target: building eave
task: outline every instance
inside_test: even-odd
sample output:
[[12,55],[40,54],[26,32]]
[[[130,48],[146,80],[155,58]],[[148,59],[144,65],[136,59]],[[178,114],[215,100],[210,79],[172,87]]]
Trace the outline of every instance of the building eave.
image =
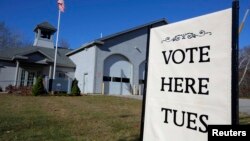
[[67,53],[66,56],[69,56],[74,55],[74,54],[79,52],[87,48],[97,45],[102,45],[105,43],[102,41],[94,40],[96,41],[93,41],[89,43],[83,45],[79,48]]
[[29,57],[18,55],[16,55],[12,57],[12,60],[16,60],[20,59],[23,60],[27,60],[28,58]]

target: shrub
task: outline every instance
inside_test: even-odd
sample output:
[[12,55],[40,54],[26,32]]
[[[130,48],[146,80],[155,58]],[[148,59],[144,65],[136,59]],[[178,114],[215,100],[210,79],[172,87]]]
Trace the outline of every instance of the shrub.
[[38,79],[37,79],[35,84],[32,88],[32,95],[36,96],[41,95],[45,93],[43,82],[43,81],[42,77],[38,77]]
[[3,91],[1,86],[0,88],[0,92],[2,92]]
[[18,88],[17,91],[20,92],[20,95],[25,96],[31,96],[32,94],[32,87],[28,86],[22,86]]
[[71,95],[76,96],[80,96],[80,90],[78,86],[78,82],[75,78],[72,83],[71,91]]
[[4,89],[9,93],[14,93],[12,92],[16,91],[16,87],[15,87],[10,84],[11,85],[9,85]]
[[32,95],[32,88],[29,86],[23,86],[17,87],[10,85],[8,85],[5,89],[9,94],[13,94],[25,96],[29,96]]

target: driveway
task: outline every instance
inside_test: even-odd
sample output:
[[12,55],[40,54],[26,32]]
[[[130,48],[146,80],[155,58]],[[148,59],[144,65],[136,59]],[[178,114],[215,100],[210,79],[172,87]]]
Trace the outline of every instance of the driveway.
[[250,99],[239,99],[239,111],[250,115]]

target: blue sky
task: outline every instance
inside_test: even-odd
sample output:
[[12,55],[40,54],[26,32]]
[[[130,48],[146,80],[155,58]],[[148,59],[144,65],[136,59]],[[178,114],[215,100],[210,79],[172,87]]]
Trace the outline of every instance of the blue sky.
[[[232,0],[64,0],[66,5],[65,11],[61,17],[61,28],[59,37],[67,40],[70,44],[71,48],[77,48],[85,43],[100,37],[101,32],[104,36],[111,34],[133,27],[162,18],[166,18],[169,23],[175,22],[202,15],[221,10],[231,7]],[[56,27],[57,23],[58,10],[57,5],[57,0],[0,0],[0,21],[4,21],[8,26],[23,35],[25,39],[33,42],[34,36],[33,30],[36,25],[46,20]],[[249,16],[242,32],[240,35],[240,48],[250,44],[250,16]],[[241,21],[246,10],[250,5],[250,0],[240,0],[240,21]]]

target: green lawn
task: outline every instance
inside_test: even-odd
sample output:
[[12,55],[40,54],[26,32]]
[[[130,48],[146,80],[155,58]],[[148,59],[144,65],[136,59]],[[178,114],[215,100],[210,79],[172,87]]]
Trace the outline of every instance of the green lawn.
[[250,122],[250,115],[248,115],[244,113],[240,113],[240,124],[244,125],[242,124],[248,124],[249,126]]
[[137,100],[122,98],[107,96],[94,96],[66,97],[63,96],[59,97],[53,96],[43,97],[21,96],[14,96],[0,95],[0,112],[1,110],[0,119],[0,140],[7,141],[9,140],[14,141],[38,141],[49,140],[53,141],[56,140],[60,141],[67,140],[80,140],[103,141],[110,141],[114,140],[118,141],[139,140],[141,101]]
[[[141,100],[136,100],[116,97],[108,96],[83,96],[79,97],[51,96],[38,97],[26,96],[20,96],[0,95],[0,141],[58,141],[68,140],[99,141],[135,141],[139,140],[141,104]],[[250,124],[250,116],[245,114],[240,114],[240,124]]]

